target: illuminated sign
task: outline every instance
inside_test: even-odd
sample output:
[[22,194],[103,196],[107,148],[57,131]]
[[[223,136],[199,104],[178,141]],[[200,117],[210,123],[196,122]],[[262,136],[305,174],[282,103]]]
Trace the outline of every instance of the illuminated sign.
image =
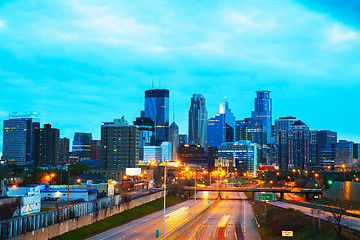
[[126,168],[126,175],[130,176],[134,176],[141,175],[141,168]]

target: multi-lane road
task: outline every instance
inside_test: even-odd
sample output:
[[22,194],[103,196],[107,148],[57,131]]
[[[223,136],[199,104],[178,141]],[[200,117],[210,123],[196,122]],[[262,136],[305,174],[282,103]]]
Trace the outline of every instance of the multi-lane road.
[[[118,227],[98,235],[89,239],[94,240],[119,240],[130,239],[134,240],[147,239],[156,239],[156,230],[159,230],[160,238],[163,236],[163,211],[160,211],[147,216]],[[184,202],[168,208],[166,210],[165,225],[166,223],[166,234],[170,233],[176,229],[181,226],[194,216],[195,212],[195,200],[189,200]],[[196,202],[197,213],[203,210],[208,206],[208,201],[198,199]]]
[[[178,239],[244,239],[244,234],[247,239],[260,239],[257,228],[255,224],[251,206],[248,201],[244,201],[245,197],[244,193],[221,193],[223,199],[228,200],[221,200],[215,203],[217,192],[211,192],[212,199],[211,204],[215,204],[206,214],[192,225],[188,230],[183,233]],[[158,230],[160,235],[160,240],[163,236],[163,210],[131,222],[90,238],[92,240],[100,240],[149,239],[156,239],[156,230]],[[195,200],[192,199],[166,209],[165,223],[166,225],[166,236],[180,227],[194,217],[195,211]],[[197,215],[209,205],[209,192],[197,192],[196,209]]]
[[[206,214],[177,238],[178,240],[185,239],[227,239],[231,240],[244,239],[260,239],[256,225],[255,226],[254,218],[251,206],[248,201],[240,199],[246,199],[245,193],[237,193],[233,192],[229,193],[222,193],[222,199],[227,199],[218,202],[214,207],[209,210]],[[208,193],[201,193],[206,196]]]

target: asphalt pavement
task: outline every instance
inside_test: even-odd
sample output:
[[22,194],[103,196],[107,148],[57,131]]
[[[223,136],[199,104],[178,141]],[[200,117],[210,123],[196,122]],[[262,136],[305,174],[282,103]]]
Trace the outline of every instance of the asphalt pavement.
[[[227,197],[226,200],[221,200],[201,218],[176,239],[178,240],[189,239],[224,239],[235,240],[248,239],[255,240],[260,239],[257,227],[255,224],[251,204],[246,200],[238,200],[241,199],[247,199],[244,193],[231,192],[227,193],[225,192],[221,194]],[[202,197],[207,196],[207,191],[196,195]]]
[[[163,222],[164,216],[162,210],[139,219],[113,229],[90,238],[88,239],[95,240],[119,240],[130,239],[134,240],[147,239],[156,239],[156,230],[159,230],[160,239],[163,235]],[[195,200],[189,200],[184,202],[168,208],[166,210],[166,215],[165,219],[166,227],[166,234],[176,229],[181,226],[188,221],[194,216],[195,212]],[[208,201],[199,199],[196,202],[196,206],[197,212],[204,210],[208,205]]]

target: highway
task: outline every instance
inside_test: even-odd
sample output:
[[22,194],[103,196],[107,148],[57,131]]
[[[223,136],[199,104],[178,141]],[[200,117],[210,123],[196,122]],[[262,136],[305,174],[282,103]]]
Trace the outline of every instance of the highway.
[[[245,230],[245,238],[253,240],[260,239],[259,233],[255,224],[251,205],[248,201],[238,200],[239,199],[246,199],[245,193],[227,192],[222,193],[222,198],[227,196],[226,200],[219,201],[216,205],[182,234],[177,238],[178,240],[187,239],[227,239],[231,240],[244,239],[243,230]],[[207,191],[201,194],[207,195]],[[244,216],[245,218],[245,227],[244,224]],[[244,212],[244,206],[245,208],[245,215]]]
[[[274,201],[276,202],[268,202],[271,204],[279,207],[286,208],[292,208],[300,211],[306,214],[307,215],[316,217],[320,217],[321,219],[328,220],[328,217],[333,215],[331,213],[323,211],[316,209],[305,207],[289,203],[287,203],[279,201]],[[344,225],[353,229],[360,231],[360,219],[358,218],[347,216],[343,216],[343,225]]]
[[[160,211],[144,217],[113,229],[90,238],[88,239],[95,240],[119,240],[130,239],[134,240],[147,239],[156,239],[156,230],[159,230],[160,236],[160,240],[163,236],[163,211]],[[189,200],[166,209],[166,234],[176,229],[181,226],[190,219],[194,216],[195,207],[195,200]],[[204,210],[208,205],[208,201],[199,199],[197,201],[197,212]]]

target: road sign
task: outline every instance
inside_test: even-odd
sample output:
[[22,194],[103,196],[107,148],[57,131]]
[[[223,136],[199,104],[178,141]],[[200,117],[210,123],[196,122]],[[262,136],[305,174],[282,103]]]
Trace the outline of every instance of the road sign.
[[255,193],[255,200],[258,201],[275,201],[276,199],[276,194],[274,193]]
[[156,230],[156,238],[159,238],[159,230]]
[[282,236],[285,237],[293,237],[293,231],[282,231]]

